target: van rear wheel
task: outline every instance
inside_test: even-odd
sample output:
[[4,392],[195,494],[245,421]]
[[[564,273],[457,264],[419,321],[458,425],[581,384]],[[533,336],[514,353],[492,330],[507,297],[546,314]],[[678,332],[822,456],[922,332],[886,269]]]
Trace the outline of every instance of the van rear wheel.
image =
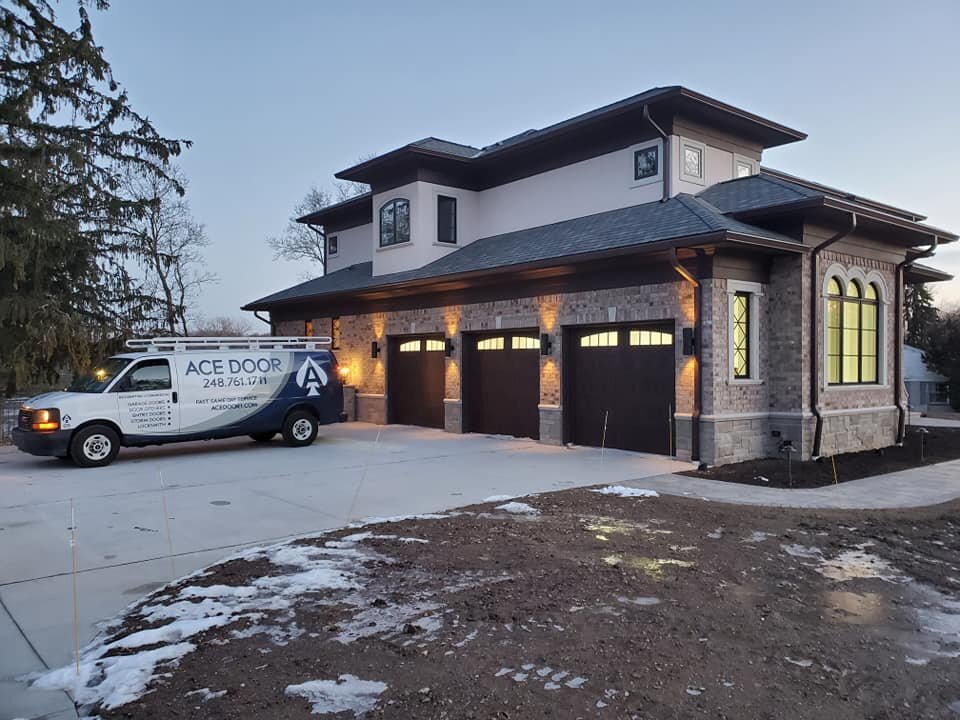
[[261,432],[259,433],[252,433],[250,436],[255,442],[262,443],[268,442],[274,438],[277,432]]
[[288,445],[296,447],[309,445],[313,443],[318,433],[318,424],[316,418],[309,412],[305,410],[296,410],[288,414],[284,422],[282,433],[284,440]]
[[116,457],[119,451],[120,444],[119,437],[113,429],[105,425],[91,425],[80,429],[74,435],[70,444],[70,456],[76,465],[82,467],[102,467],[110,464]]

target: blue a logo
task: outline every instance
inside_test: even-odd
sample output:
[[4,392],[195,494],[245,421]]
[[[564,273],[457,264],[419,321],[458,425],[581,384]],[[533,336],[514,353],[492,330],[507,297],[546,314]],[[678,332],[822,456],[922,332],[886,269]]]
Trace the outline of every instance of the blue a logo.
[[307,357],[302,364],[297,372],[296,379],[297,384],[302,388],[307,390],[307,396],[315,396],[319,394],[319,390],[321,386],[325,386],[328,382],[328,377],[324,369],[317,364],[312,358]]

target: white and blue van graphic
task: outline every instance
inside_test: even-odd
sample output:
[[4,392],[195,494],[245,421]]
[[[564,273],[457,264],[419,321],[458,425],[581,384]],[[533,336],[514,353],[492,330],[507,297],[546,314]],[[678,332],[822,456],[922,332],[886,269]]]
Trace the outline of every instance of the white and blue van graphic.
[[120,446],[136,446],[247,435],[262,443],[280,433],[289,445],[300,446],[314,442],[319,426],[344,420],[343,391],[337,359],[329,348],[330,338],[269,338],[158,338],[127,342],[132,351],[111,357],[87,375],[77,377],[67,390],[34,397],[22,408],[13,435],[18,448],[32,454],[58,456],[82,466],[98,466],[112,462]]

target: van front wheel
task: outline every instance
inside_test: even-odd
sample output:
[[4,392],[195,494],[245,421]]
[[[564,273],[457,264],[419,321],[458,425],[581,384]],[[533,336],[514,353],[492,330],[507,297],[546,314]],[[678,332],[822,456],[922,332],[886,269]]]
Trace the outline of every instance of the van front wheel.
[[282,431],[283,438],[288,445],[296,447],[309,445],[313,443],[318,433],[318,424],[316,418],[310,413],[304,410],[295,410],[286,417]]
[[76,465],[83,467],[102,467],[110,464],[117,456],[120,444],[118,435],[113,429],[105,425],[91,425],[81,429],[74,434],[70,444],[70,456]]

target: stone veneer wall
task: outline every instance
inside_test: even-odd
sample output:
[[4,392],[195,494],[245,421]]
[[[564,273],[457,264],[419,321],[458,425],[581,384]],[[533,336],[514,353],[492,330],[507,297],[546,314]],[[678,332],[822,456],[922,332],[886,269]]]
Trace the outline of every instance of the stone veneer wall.
[[[490,302],[340,317],[341,345],[335,352],[340,363],[350,368],[350,384],[356,388],[356,415],[359,420],[380,423],[386,422],[387,379],[386,374],[387,338],[391,336],[439,333],[454,339],[454,353],[446,362],[445,401],[445,428],[453,433],[462,431],[461,379],[462,333],[527,328],[533,328],[552,336],[553,354],[540,357],[540,438],[543,443],[559,444],[563,441],[562,382],[563,327],[623,322],[674,320],[676,325],[676,397],[678,418],[678,449],[689,458],[689,427],[681,427],[693,408],[693,359],[681,356],[681,335],[683,327],[692,327],[694,314],[692,286],[683,281],[650,285],[494,301]],[[277,334],[298,334],[302,327],[302,321],[277,322]],[[323,334],[330,325],[330,317],[312,318],[316,334]],[[370,358],[370,342],[376,339],[381,347],[380,358]]]
[[[445,427],[450,432],[462,432],[463,424],[460,396],[461,333],[502,329],[537,328],[553,337],[553,354],[541,358],[540,441],[557,445],[564,439],[561,397],[563,326],[672,319],[676,321],[676,440],[678,457],[691,457],[694,359],[681,356],[681,328],[694,326],[693,289],[687,282],[680,282],[341,317],[341,346],[336,352],[341,363],[351,368],[350,382],[356,389],[356,419],[377,423],[386,423],[386,338],[393,335],[439,333],[454,338],[455,354],[446,360]],[[735,382],[729,376],[729,307],[726,279],[703,280],[702,358],[703,394],[700,429],[702,461],[713,465],[777,455],[782,443],[789,440],[807,460],[813,448],[814,418],[809,405],[810,351],[809,256],[791,255],[771,259],[769,283],[763,286],[758,308],[760,375],[756,382]],[[823,419],[822,455],[891,445],[895,439],[897,416],[893,394],[894,313],[894,264],[826,250],[819,263],[818,294],[828,268],[835,263],[881,274],[886,300],[883,312],[884,382],[872,387],[834,388],[825,385],[820,362],[821,404]],[[277,322],[277,334],[299,335],[303,329],[303,321]],[[822,358],[825,343],[823,297],[819,298],[819,352]],[[313,318],[315,332],[322,335],[330,325],[330,318]],[[380,358],[370,359],[370,343],[375,338],[381,346]]]

